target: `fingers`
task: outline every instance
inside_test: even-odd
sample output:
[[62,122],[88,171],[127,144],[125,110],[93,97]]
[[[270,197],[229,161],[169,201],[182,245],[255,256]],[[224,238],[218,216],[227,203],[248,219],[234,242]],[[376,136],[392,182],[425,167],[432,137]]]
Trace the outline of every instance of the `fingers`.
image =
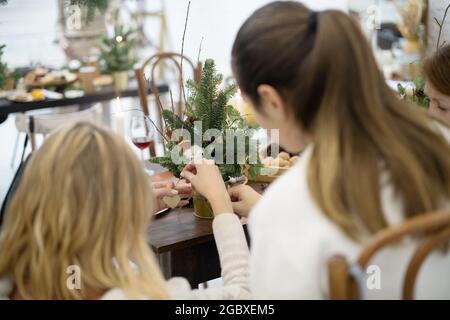
[[245,185],[237,185],[228,189],[228,192],[231,198],[240,199],[243,191],[246,187]]
[[174,189],[164,188],[160,188],[158,189],[154,189],[153,191],[155,195],[157,198],[161,198],[165,196],[173,196],[178,194],[179,193],[178,191]]
[[233,212],[237,214],[242,215],[245,211],[245,206],[243,202],[241,201],[237,201],[239,202],[233,202],[231,203],[233,208]]
[[177,190],[179,194],[190,194],[192,191],[192,187],[190,185],[187,185],[183,186],[175,187],[175,190]]
[[153,189],[164,188],[164,187],[167,182],[165,181],[159,181],[155,182],[151,182],[151,186]]
[[178,203],[177,207],[183,207],[189,204],[189,200],[182,200]]
[[191,162],[192,163],[187,164],[184,168],[183,171],[186,171],[196,173],[196,166],[195,164]]
[[184,178],[189,181],[195,186],[196,182],[197,182],[197,178],[195,174],[190,171],[182,171],[180,175]]

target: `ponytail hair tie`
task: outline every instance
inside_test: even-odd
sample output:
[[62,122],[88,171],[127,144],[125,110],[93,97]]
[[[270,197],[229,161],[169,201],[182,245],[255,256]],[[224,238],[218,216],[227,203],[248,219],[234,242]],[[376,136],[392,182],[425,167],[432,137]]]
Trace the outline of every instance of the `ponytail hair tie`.
[[312,33],[316,31],[317,27],[317,18],[318,12],[314,11],[310,11],[308,18],[308,31]]

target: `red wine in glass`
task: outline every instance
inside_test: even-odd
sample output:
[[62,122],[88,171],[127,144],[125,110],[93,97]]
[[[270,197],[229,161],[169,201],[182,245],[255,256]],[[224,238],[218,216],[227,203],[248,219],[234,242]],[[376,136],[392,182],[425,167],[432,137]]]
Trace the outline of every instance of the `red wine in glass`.
[[135,137],[137,138],[132,138],[132,141],[135,146],[140,149],[143,150],[149,147],[150,143],[151,143],[151,139],[148,137]]

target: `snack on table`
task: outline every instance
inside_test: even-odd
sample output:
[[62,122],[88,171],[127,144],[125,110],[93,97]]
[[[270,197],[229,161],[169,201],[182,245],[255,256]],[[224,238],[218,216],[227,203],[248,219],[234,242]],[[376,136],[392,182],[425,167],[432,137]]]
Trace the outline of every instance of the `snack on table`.
[[[279,176],[285,172],[298,161],[299,157],[296,155],[292,155],[285,151],[281,147],[271,144],[261,151],[260,155],[262,159],[261,162],[263,166],[260,176],[255,177],[254,181],[259,182],[270,182],[274,180]],[[278,152],[274,150],[280,150]],[[265,158],[264,155],[268,155]]]
[[33,100],[41,100],[45,98],[44,95],[43,90],[39,89],[33,89],[31,92],[31,96]]
[[45,68],[38,67],[29,72],[25,75],[24,80],[25,85],[29,88],[41,87],[50,86],[64,86],[75,82],[77,78],[76,74],[71,73],[66,70],[55,70],[51,71]]

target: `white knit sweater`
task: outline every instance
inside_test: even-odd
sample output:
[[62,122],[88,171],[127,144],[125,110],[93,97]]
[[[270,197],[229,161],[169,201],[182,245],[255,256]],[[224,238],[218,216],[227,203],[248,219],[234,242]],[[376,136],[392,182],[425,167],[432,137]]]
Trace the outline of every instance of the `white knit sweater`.
[[[309,146],[301,156],[299,162],[272,184],[250,214],[248,222],[251,240],[250,278],[252,294],[254,299],[322,299],[328,297],[327,262],[330,257],[336,254],[341,254],[347,257],[349,261],[355,261],[363,246],[352,241],[342,232],[340,228],[328,219],[314,201],[307,186],[307,167],[313,146]],[[375,286],[365,287],[365,296],[369,299],[400,299],[402,283],[406,265],[416,245],[411,241],[405,241],[393,248],[385,249],[369,263],[380,268],[380,287]],[[426,261],[416,283],[416,298],[450,299],[450,282],[448,272],[450,268],[450,252],[445,255],[435,251]],[[380,178],[382,204],[386,220],[391,226],[403,222],[403,211],[401,202],[396,196],[387,174],[383,174]],[[450,134],[447,130],[445,135],[450,142]],[[375,275],[372,269],[367,275]]]

